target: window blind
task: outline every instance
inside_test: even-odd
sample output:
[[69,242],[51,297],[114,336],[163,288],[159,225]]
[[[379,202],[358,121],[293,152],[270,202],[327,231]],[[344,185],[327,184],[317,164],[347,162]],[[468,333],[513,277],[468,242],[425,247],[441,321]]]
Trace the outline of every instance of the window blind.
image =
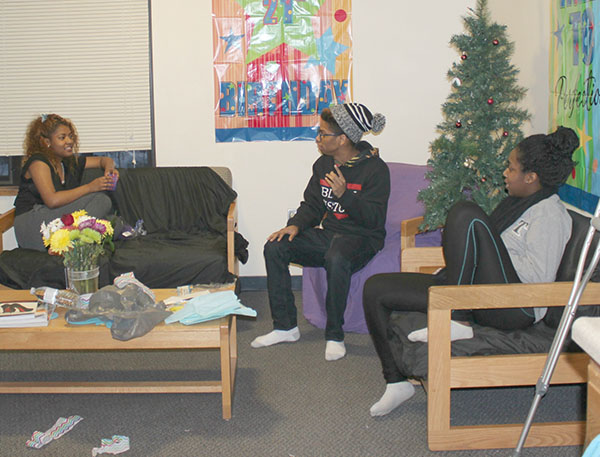
[[0,0],[0,154],[9,155],[21,154],[26,129],[30,121],[42,113],[57,113],[72,120],[78,130],[80,141],[80,152],[101,152],[143,150],[152,150],[150,65],[149,0]]

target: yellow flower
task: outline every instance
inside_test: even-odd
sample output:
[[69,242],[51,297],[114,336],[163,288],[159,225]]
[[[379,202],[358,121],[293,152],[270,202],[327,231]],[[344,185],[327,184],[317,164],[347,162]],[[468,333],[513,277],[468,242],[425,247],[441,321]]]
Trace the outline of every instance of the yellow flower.
[[87,216],[87,211],[83,209],[82,210],[78,210],[73,212],[72,215],[74,219],[74,225],[77,226],[79,221],[79,218],[83,216]]
[[69,230],[61,229],[55,232],[51,237],[50,242],[50,247],[52,251],[58,254],[62,254],[66,251],[72,247]]
[[106,230],[105,235],[108,236],[113,235],[114,231],[112,225],[109,221],[102,219],[97,219],[96,222],[100,223],[106,227]]

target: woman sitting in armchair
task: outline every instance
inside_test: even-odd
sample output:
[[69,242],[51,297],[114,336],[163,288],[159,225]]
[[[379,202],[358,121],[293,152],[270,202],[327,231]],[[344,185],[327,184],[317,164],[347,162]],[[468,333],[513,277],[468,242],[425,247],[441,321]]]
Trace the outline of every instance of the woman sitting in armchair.
[[[386,415],[414,394],[414,388],[396,366],[387,335],[388,327],[392,311],[414,311],[427,313],[427,295],[429,286],[440,285],[553,282],[566,245],[571,235],[571,219],[556,193],[559,186],[565,182],[574,165],[572,154],[579,145],[579,139],[573,130],[560,126],[554,133],[533,135],[525,139],[510,153],[507,167],[503,174],[508,195],[489,216],[475,203],[466,201],[459,202],[450,209],[443,232],[442,245],[446,268],[434,275],[415,273],[386,273],[373,276],[364,284],[363,301],[367,325],[382,365],[384,378],[387,384],[383,396],[369,409],[372,416]],[[451,328],[451,340],[471,338],[473,333],[468,321],[505,330],[512,330],[528,327],[544,317],[546,308],[525,309],[513,308],[454,313]],[[411,332],[407,338],[412,341],[427,341],[427,328]]]

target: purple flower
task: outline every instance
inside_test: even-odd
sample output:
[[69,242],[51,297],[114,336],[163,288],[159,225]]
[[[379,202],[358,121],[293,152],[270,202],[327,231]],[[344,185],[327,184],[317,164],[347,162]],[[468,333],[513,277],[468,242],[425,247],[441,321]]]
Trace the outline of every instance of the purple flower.
[[95,221],[93,226],[91,228],[103,235],[106,231],[106,227],[104,224]]
[[88,228],[93,230],[101,234],[102,235],[104,235],[107,229],[105,225],[100,222],[95,218],[90,218],[80,222],[78,225],[79,230],[84,230],[82,229]]
[[85,228],[94,228],[94,226],[96,223],[96,219],[94,218],[90,218],[79,222],[78,227],[81,231],[82,230]]

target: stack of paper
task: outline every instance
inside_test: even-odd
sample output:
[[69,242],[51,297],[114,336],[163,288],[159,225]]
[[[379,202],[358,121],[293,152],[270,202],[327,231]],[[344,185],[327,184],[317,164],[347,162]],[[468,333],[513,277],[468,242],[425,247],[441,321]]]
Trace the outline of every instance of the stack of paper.
[[45,309],[38,309],[38,305],[36,301],[21,301],[19,302],[0,302],[0,328],[33,327],[44,326],[48,326],[48,317]]

